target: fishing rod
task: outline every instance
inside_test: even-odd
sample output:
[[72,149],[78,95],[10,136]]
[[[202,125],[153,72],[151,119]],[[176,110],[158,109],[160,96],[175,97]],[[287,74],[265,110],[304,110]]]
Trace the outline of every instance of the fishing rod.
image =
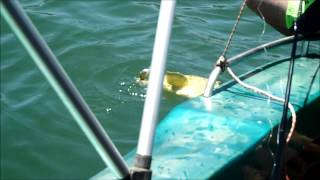
[[[273,165],[273,168],[271,173],[270,180],[278,180],[283,178],[284,174],[283,168],[285,162],[284,151],[286,147],[286,133],[288,122],[288,107],[291,91],[292,78],[293,76],[295,59],[298,40],[298,28],[297,21],[295,21],[293,31],[294,29],[294,37],[292,46],[291,57],[289,65],[288,75],[286,88],[285,95],[285,101],[284,101],[282,117],[280,124],[278,128],[277,139],[277,144],[276,150],[275,161]],[[302,4],[300,0],[299,9],[299,16],[301,13]]]

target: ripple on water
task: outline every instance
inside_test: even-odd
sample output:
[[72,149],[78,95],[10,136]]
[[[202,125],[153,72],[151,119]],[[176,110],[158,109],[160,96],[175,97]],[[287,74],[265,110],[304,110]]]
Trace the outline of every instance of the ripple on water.
[[[152,54],[152,50],[160,2],[143,0],[126,2],[117,0],[99,1],[77,1],[23,0],[22,4],[41,33],[91,108],[121,152],[125,154],[136,145],[146,90],[135,82],[135,78],[140,70],[149,66]],[[1,20],[1,99],[1,141],[1,153],[5,154],[0,158],[6,165],[1,167],[2,173],[1,178],[45,179],[49,177],[56,179],[68,177],[78,179],[87,179],[105,167],[92,147],[70,115],[17,40],[5,23]],[[188,74],[196,74],[206,76],[210,71],[214,60],[222,50],[229,32],[235,20],[240,3],[236,0],[225,2],[202,1],[195,3],[191,1],[180,1],[177,5],[168,57],[168,68],[173,71],[178,71]],[[233,42],[237,50],[246,49],[255,45],[262,26],[253,25],[249,28],[240,28],[238,33],[240,37]],[[160,118],[167,113],[171,108],[183,100],[170,96],[165,96],[161,100]],[[181,141],[175,142],[180,146],[192,142],[191,136],[192,132],[187,132]],[[205,137],[216,141],[225,137],[219,134]],[[252,14],[245,14],[246,24],[257,17]],[[277,34],[266,31],[265,38],[276,38]],[[202,129],[213,131],[208,124]],[[161,169],[168,174],[171,169]],[[245,69],[251,66],[237,66]],[[192,176],[184,173],[181,177]],[[173,138],[178,135],[170,132]],[[173,163],[180,163],[176,159]],[[231,53],[235,52],[232,47]]]

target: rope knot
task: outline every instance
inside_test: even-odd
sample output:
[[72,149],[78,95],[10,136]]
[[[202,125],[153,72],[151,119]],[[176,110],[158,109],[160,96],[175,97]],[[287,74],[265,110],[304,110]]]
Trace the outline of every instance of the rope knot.
[[229,67],[229,64],[226,58],[224,57],[226,56],[221,55],[218,59],[216,63],[217,64],[215,65],[220,67],[222,71],[225,71],[226,68]]

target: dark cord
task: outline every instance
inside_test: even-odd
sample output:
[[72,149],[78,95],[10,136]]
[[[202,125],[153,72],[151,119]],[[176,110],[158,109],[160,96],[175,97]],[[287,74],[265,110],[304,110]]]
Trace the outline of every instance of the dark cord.
[[[285,102],[284,102],[282,118],[280,124],[278,128],[277,139],[277,144],[275,158],[275,162],[274,162],[270,178],[270,180],[278,180],[285,179],[284,167],[285,163],[285,154],[284,154],[286,146],[286,138],[287,134],[286,134],[288,122],[287,113],[288,115],[288,105],[290,97],[292,79],[293,75],[294,65],[296,55],[296,51],[298,39],[297,26],[297,22],[295,22],[294,25],[294,37],[292,49],[288,75],[286,88],[285,97]],[[301,2],[300,4],[300,10],[301,8]]]

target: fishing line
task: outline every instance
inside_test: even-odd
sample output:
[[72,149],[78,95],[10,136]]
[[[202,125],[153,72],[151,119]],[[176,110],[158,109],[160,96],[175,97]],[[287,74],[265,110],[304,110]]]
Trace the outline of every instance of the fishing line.
[[[262,44],[261,41],[262,43],[262,37],[264,36],[266,29],[266,23],[265,18],[260,8],[261,8],[261,6],[264,0],[260,0],[258,6],[257,5],[257,10],[261,19],[262,19],[263,23],[263,28],[261,33],[259,37],[259,43]],[[266,47],[264,47],[264,51],[267,56],[268,56],[268,52]]]
[[[272,159],[272,163],[274,163],[274,154],[272,150],[272,147],[270,146],[272,138],[273,138],[274,128],[273,128],[274,126],[272,122],[272,119],[268,118],[267,120],[269,124],[269,126],[271,130],[267,138],[266,138],[267,140],[265,142],[268,152],[270,155]],[[266,86],[267,92],[271,92],[270,88],[267,83]],[[268,97],[268,104],[270,104],[272,99]],[[264,49],[266,49],[265,47]]]
[[[276,162],[275,161],[274,154],[270,145],[272,140],[274,131],[273,124],[271,119],[268,119],[268,120],[270,127],[271,130],[268,136],[266,143],[267,149],[270,154],[272,159],[272,163]],[[264,1],[265,0],[260,0],[258,6],[257,5],[257,10],[261,19],[262,19],[263,24],[263,28],[260,34],[259,39],[259,44],[262,44],[262,38],[264,35],[266,31],[266,21],[264,16],[260,8],[261,8],[261,6]],[[268,54],[269,54],[266,47],[264,47],[263,50],[266,56],[270,58]],[[270,103],[271,98],[268,97],[268,103]],[[267,83],[267,89],[269,92],[269,87]]]

